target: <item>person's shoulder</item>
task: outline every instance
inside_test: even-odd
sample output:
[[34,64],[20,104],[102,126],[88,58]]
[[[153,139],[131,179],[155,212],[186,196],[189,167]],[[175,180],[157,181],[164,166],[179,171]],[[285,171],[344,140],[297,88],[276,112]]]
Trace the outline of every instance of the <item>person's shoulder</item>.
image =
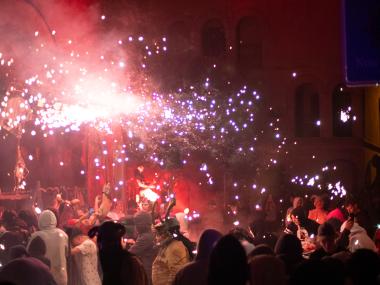
[[124,250],[123,251],[123,261],[128,264],[134,266],[142,266],[142,264],[139,258],[134,254],[128,251]]
[[145,241],[151,241],[153,242],[155,238],[154,239],[154,235],[150,232],[146,233],[145,233],[140,236],[141,239]]
[[325,256],[327,255],[324,249],[323,248],[319,248],[317,249],[313,252],[310,255],[310,259],[313,260],[320,260]]
[[67,236],[66,232],[59,228],[54,229],[57,231],[55,231],[59,236],[61,238],[69,240],[68,239],[68,234]]
[[168,250],[171,251],[180,251],[184,250],[187,251],[187,249],[183,242],[175,239],[173,239],[173,240],[168,246]]
[[44,240],[44,239],[47,235],[48,234],[44,231],[38,230],[40,231],[37,231],[31,234],[30,239],[29,237],[29,242],[36,238],[37,237],[39,237]]

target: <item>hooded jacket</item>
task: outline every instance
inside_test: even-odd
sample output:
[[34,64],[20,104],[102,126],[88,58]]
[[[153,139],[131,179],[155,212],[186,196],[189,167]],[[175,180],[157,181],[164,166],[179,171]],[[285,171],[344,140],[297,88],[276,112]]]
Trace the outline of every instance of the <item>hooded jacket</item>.
[[57,220],[53,212],[49,210],[44,210],[41,214],[39,218],[38,225],[40,230],[32,234],[32,235],[29,241],[28,248],[31,242],[34,238],[38,236],[45,242],[46,248],[46,257],[50,259],[51,265],[51,272],[55,280],[58,285],[67,285],[67,261],[66,259],[68,255],[68,237],[64,231],[56,227],[57,225]]
[[375,251],[376,251],[376,247],[375,244],[367,234],[366,230],[362,227],[360,226],[356,223],[355,222],[350,232],[349,239],[349,245],[348,247],[351,252],[353,252],[361,248],[369,249]]

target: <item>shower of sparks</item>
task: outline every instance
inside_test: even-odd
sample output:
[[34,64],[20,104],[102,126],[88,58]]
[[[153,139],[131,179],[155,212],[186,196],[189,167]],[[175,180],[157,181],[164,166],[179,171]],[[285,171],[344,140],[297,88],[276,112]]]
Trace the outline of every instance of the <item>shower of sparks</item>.
[[350,120],[355,121],[356,121],[357,117],[356,116],[352,114],[352,108],[350,107],[348,107],[344,110],[340,110],[340,120],[341,122],[346,123],[350,121]]
[[320,191],[320,193],[324,193],[321,191],[327,191],[330,195],[330,199],[332,200],[335,198],[343,198],[347,193],[346,189],[341,181],[339,181],[339,177],[336,177],[336,181],[332,182],[327,182],[322,179],[324,173],[330,172],[334,172],[337,170],[337,166],[328,167],[330,166],[325,166],[321,168],[322,173],[314,175],[295,176],[291,179],[291,183],[298,185],[302,187],[308,188]]
[[[214,88],[212,80],[205,78],[203,82],[178,89],[176,92],[167,93],[161,92],[152,87],[147,71],[152,58],[163,56],[169,51],[168,40],[164,35],[160,40],[150,42],[146,37],[140,35],[117,39],[108,50],[83,50],[82,44],[72,39],[66,39],[56,53],[47,57],[44,51],[49,45],[41,36],[41,31],[35,31],[34,36],[38,44],[31,54],[37,63],[33,68],[33,72],[24,78],[13,78],[18,65],[13,58],[0,53],[0,74],[9,84],[0,104],[0,129],[3,128],[19,137],[26,135],[46,137],[71,132],[77,132],[84,128],[90,127],[106,134],[112,134],[115,125],[121,126],[128,139],[128,143],[122,145],[116,152],[112,166],[128,162],[134,153],[139,153],[161,167],[166,167],[168,163],[168,152],[178,151],[180,160],[183,165],[189,162],[193,153],[209,153],[213,161],[197,165],[204,179],[204,184],[210,186],[217,182],[212,167],[217,164],[232,165],[245,162],[256,174],[279,165],[282,159],[297,142],[291,142],[280,129],[280,119],[271,107],[265,105],[258,91],[246,85],[235,91],[222,91]],[[269,194],[271,189],[260,180],[259,175],[252,174],[251,181],[234,180],[233,184],[227,186],[237,191],[246,187],[260,196]],[[326,186],[320,184],[319,174],[312,177],[295,178],[291,181],[296,184],[319,188],[326,187],[333,195],[341,197],[346,193],[340,182]],[[110,155],[107,141],[102,141],[100,155],[93,160],[94,166],[100,171],[92,177],[98,182],[102,181],[102,170],[106,169],[105,157]],[[140,63],[133,65],[136,60],[127,52],[128,48],[143,50]],[[355,119],[350,109],[345,111],[341,120]],[[100,22],[107,22],[107,15],[100,15]],[[113,188],[117,191],[123,185],[119,183]],[[256,203],[256,210],[262,209],[262,205]],[[59,29],[54,29],[54,36],[59,35]],[[239,195],[235,195],[235,201],[242,200]],[[66,165],[64,161],[59,161],[61,168]],[[298,73],[293,72],[291,77],[296,78]],[[27,155],[30,161],[34,159],[33,155]],[[321,121],[317,120],[316,125],[321,127]],[[213,70],[217,69],[217,64],[212,64]],[[81,169],[80,175],[86,175],[85,171]],[[239,225],[239,221],[234,221],[235,226]],[[153,195],[152,200],[158,199]]]

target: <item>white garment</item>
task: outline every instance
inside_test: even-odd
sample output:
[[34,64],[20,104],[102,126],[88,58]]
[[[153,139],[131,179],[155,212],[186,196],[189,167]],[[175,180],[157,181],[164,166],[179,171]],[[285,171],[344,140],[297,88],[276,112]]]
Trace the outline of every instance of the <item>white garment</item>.
[[240,242],[243,247],[245,251],[247,256],[248,256],[255,247],[254,245],[246,240],[241,240]]
[[185,213],[181,212],[177,213],[176,212],[175,216],[178,221],[180,225],[180,231],[185,237],[189,238],[189,230],[188,221],[187,221]]
[[[359,225],[356,221],[350,231],[348,248],[350,252],[353,252],[359,249],[363,248],[372,250],[376,252],[376,248],[375,244],[372,240],[367,234],[366,230],[360,226]],[[342,224],[341,229],[341,233],[344,229],[347,221],[346,221]]]
[[50,260],[51,264],[51,268],[50,270],[57,284],[58,285],[67,285],[67,259],[66,259],[68,252],[68,237],[64,231],[60,229],[56,228],[57,222],[56,218],[53,212],[49,210],[44,210],[41,214],[38,221],[40,230],[32,234],[27,248],[29,248],[30,243],[34,238],[38,236],[42,238],[45,243],[46,247],[46,257]]
[[76,266],[77,266],[79,276],[81,281],[80,285],[101,285],[102,283],[99,275],[98,268],[98,257],[97,248],[95,244],[92,240],[88,239],[76,247],[80,250],[80,253],[74,256]]

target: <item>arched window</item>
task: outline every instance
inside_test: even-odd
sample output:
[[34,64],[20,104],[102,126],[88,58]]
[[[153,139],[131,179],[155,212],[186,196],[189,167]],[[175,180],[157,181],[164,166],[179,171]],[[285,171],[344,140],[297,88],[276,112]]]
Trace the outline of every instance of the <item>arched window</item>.
[[225,54],[226,48],[226,39],[225,32],[223,24],[219,19],[213,19],[208,21],[203,25],[202,30],[202,50],[204,56],[215,57],[221,56]]
[[261,68],[262,66],[262,35],[260,27],[256,20],[252,17],[243,17],[239,22],[237,28],[237,36],[238,58],[238,65],[240,70],[245,71]]
[[319,95],[315,87],[310,83],[306,83],[297,87],[295,97],[295,126],[296,136],[301,137],[316,137],[320,135],[320,122],[319,99]]
[[332,105],[333,127],[333,135],[339,137],[345,137],[352,136],[352,127],[351,96],[350,92],[343,86],[339,85],[333,90],[332,97]]

